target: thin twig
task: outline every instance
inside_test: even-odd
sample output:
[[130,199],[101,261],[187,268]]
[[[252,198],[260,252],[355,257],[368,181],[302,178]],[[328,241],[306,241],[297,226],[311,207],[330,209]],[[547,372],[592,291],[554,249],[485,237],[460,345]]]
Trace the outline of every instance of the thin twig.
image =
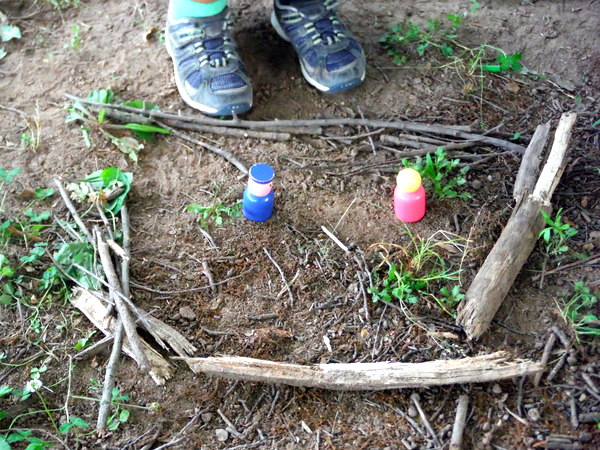
[[181,441],[184,437],[185,432],[195,423],[202,414],[207,411],[201,411],[194,416],[171,440],[171,441],[155,448],[154,450],[163,450],[170,447],[175,445]]
[[115,370],[118,365],[123,341],[124,328],[122,319],[118,317],[114,331],[114,340],[112,350],[106,370],[102,394],[99,406],[99,410],[96,428],[98,430],[104,430],[107,424],[112,397],[112,392],[115,380]]
[[438,447],[442,446],[438,438],[422,408],[420,404],[420,398],[418,394],[412,394],[411,399],[415,405],[420,416],[426,428],[430,434],[436,446]]
[[[166,291],[155,289],[149,287],[135,282],[131,282],[130,284],[135,287],[144,291],[153,293],[161,295],[171,295],[189,293],[196,292],[212,288],[208,285],[186,289]],[[240,274],[214,283],[214,286],[217,286],[228,283],[228,282],[242,277],[254,269],[250,268]]]
[[[550,354],[556,340],[556,336],[554,333],[550,333],[550,334],[544,348],[542,356],[540,362],[542,365],[546,365],[549,359]],[[544,372],[540,372],[535,375],[533,383],[535,387],[538,387],[542,377],[543,373]]]
[[101,340],[80,352],[73,357],[74,360],[79,361],[85,360],[90,358],[100,353],[105,351],[108,347],[113,342],[114,336],[106,336]]
[[293,307],[294,305],[294,297],[290,287],[285,277],[285,275],[282,269],[281,268],[273,258],[270,254],[266,247],[262,247],[264,252],[272,263],[275,266],[279,273],[288,293],[290,301],[290,306]]
[[465,428],[468,409],[469,398],[468,395],[460,395],[458,399],[458,403],[457,405],[455,419],[452,431],[452,435],[449,450],[460,450],[462,446],[463,433]]
[[348,254],[350,252],[349,248],[345,245],[331,232],[324,226],[321,226],[322,231],[337,245],[346,253]]
[[80,230],[84,233],[87,239],[90,244],[94,245],[94,240],[89,230],[82,220],[77,211],[65,189],[61,181],[56,178],[54,181],[58,188],[60,194],[65,204],[71,213],[72,216]]
[[227,425],[226,430],[238,438],[243,438],[243,435],[238,431],[234,425],[223,413],[220,409],[217,409],[217,412],[222,419],[226,424]]
[[159,121],[155,121],[157,125],[170,131],[172,135],[176,136],[187,141],[202,147],[222,157],[239,169],[242,173],[247,174],[248,170],[245,165],[241,162],[234,156],[226,150],[216,147],[204,142],[200,141],[165,124]]

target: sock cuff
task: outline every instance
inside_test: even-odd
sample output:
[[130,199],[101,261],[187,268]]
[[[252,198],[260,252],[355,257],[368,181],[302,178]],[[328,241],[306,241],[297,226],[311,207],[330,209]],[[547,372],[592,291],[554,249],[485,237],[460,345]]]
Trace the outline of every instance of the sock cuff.
[[170,20],[175,21],[188,17],[208,17],[216,15],[222,12],[227,5],[227,0],[216,0],[210,3],[202,3],[192,0],[170,0],[169,4],[168,13]]

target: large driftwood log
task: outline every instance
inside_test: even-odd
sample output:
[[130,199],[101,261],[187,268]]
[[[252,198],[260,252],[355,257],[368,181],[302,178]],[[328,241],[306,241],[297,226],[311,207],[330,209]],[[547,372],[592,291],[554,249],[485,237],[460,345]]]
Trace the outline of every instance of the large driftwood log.
[[523,360],[510,361],[509,355],[504,351],[491,354],[454,360],[437,360],[420,363],[392,363],[386,362],[370,363],[321,364],[309,366],[234,356],[199,358],[183,358],[194,372],[220,377],[247,381],[349,391],[412,388],[467,383],[487,382],[537,373],[543,369],[543,365],[536,362]]
[[[528,257],[536,244],[538,236],[544,225],[540,210],[551,211],[550,200],[563,172],[566,161],[566,153],[570,139],[571,131],[576,119],[576,113],[565,113],[561,118],[556,131],[553,145],[543,169],[532,193],[524,199],[518,198],[519,202],[505,228],[468,289],[465,300],[460,306],[456,322],[463,327],[469,339],[477,339],[486,331]],[[514,194],[520,197],[526,188],[521,186]],[[544,145],[544,139],[538,139],[538,145]]]

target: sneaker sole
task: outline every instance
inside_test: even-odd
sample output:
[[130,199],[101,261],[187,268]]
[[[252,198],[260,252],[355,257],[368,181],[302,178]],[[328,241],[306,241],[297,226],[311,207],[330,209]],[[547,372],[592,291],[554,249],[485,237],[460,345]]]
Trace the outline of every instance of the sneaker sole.
[[[309,84],[321,91],[327,93],[339,93],[353,88],[361,84],[364,80],[366,74],[363,72],[362,76],[334,86],[329,87],[322,84],[317,81],[310,76],[305,68],[304,64],[300,57],[298,58],[303,76]],[[291,43],[285,32],[277,20],[274,10],[271,15],[271,24],[281,38]]]
[[[180,95],[184,102],[193,108],[198,110],[207,115],[216,116],[233,116],[233,114],[242,114],[250,110],[252,106],[252,102],[227,105],[219,109],[214,108],[195,101],[192,99],[180,83],[180,77],[176,75],[174,79]],[[165,47],[174,64],[176,63],[170,44],[168,39],[165,39]],[[173,71],[178,71],[175,67]]]

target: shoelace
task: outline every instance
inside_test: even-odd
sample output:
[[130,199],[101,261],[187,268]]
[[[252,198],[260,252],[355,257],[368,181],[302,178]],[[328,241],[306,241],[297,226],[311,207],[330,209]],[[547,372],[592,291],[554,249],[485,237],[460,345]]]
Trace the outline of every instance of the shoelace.
[[233,22],[229,13],[223,20],[223,36],[219,37],[211,37],[206,40],[206,32],[204,27],[200,27],[194,26],[192,32],[184,33],[179,36],[182,42],[182,46],[193,45],[196,51],[200,56],[199,58],[200,68],[208,64],[213,67],[223,67],[229,65],[229,60],[236,55],[230,50],[225,47],[234,43],[226,32],[229,28],[233,26]]
[[[322,43],[325,45],[332,45],[341,41],[341,39],[347,36],[337,27],[340,25],[339,18],[335,11],[338,5],[338,0],[325,0],[324,5],[327,11],[325,15],[315,21],[308,21],[304,26],[308,35],[315,46]],[[309,19],[299,10],[282,15],[282,19],[287,23],[291,24],[299,22],[305,19]]]

